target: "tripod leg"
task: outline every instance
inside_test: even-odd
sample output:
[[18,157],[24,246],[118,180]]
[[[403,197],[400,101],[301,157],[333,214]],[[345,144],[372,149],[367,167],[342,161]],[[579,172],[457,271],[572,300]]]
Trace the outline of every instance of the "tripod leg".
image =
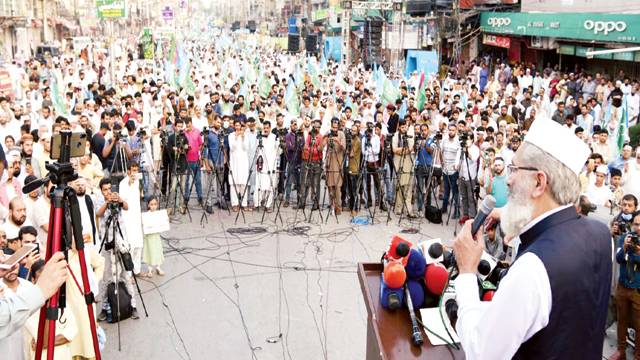
[[142,296],[137,277],[135,274],[132,274],[140,299],[143,306],[143,309],[145,313],[145,316],[148,317],[148,314],[144,300]]
[[84,251],[84,241],[82,235],[81,218],[81,214],[77,198],[75,192],[72,188],[67,188],[66,192],[69,206],[69,211],[71,215],[71,219],[70,219],[73,232],[73,236],[79,260],[82,280],[83,282],[83,291],[89,319],[90,328],[95,355],[97,360],[101,359],[97,334],[95,316],[93,307],[94,301],[95,303],[94,295],[91,291],[88,274],[86,259]]
[[[55,217],[56,210],[55,212],[54,202],[51,203],[49,222],[49,231],[47,236],[46,253],[46,261],[48,261],[54,253],[52,246],[55,243],[59,243],[60,239],[60,232],[54,232],[53,230],[56,222]],[[49,307],[49,301],[47,301],[40,311],[37,334],[36,353],[36,359],[41,359],[44,343],[44,336],[45,324]]]

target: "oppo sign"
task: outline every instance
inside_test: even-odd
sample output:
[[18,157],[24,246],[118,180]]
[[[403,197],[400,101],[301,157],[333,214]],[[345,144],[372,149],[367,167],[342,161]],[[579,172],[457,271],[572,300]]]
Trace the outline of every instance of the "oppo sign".
[[507,17],[490,17],[487,21],[488,25],[492,27],[494,27],[509,26],[511,23],[511,19]]
[[603,33],[607,35],[611,32],[617,31],[618,32],[622,32],[626,30],[627,26],[626,22],[622,21],[600,21],[586,20],[583,25],[586,30],[593,30],[593,34]]

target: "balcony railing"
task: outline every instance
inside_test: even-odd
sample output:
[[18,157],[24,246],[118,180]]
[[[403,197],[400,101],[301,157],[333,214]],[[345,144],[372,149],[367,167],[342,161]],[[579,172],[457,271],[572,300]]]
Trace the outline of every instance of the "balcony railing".
[[30,1],[20,0],[0,0],[0,18],[21,17],[27,17],[29,14],[27,5]]

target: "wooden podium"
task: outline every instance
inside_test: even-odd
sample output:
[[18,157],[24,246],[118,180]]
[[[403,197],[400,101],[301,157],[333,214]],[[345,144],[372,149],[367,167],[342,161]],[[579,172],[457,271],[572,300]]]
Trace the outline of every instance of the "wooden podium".
[[[458,351],[446,345],[438,346],[432,346],[423,329],[424,344],[420,347],[413,345],[411,338],[411,323],[408,310],[401,309],[394,312],[386,310],[380,305],[379,296],[381,277],[383,267],[381,263],[358,263],[358,276],[368,313],[367,330],[367,349],[366,360],[425,359],[465,359],[463,351]],[[415,313],[419,318],[419,312]]]

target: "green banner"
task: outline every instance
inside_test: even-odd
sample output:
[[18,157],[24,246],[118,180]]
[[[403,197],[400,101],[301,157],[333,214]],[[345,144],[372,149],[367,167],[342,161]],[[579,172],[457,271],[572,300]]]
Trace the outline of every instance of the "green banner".
[[520,36],[536,36],[599,41],[606,42],[640,43],[640,21],[638,15],[622,14],[587,13],[518,13],[496,12],[482,12],[481,17],[481,28],[484,33],[506,34]]
[[98,16],[98,18],[104,19],[119,18],[125,17],[126,11],[126,0],[96,0],[96,5]]

